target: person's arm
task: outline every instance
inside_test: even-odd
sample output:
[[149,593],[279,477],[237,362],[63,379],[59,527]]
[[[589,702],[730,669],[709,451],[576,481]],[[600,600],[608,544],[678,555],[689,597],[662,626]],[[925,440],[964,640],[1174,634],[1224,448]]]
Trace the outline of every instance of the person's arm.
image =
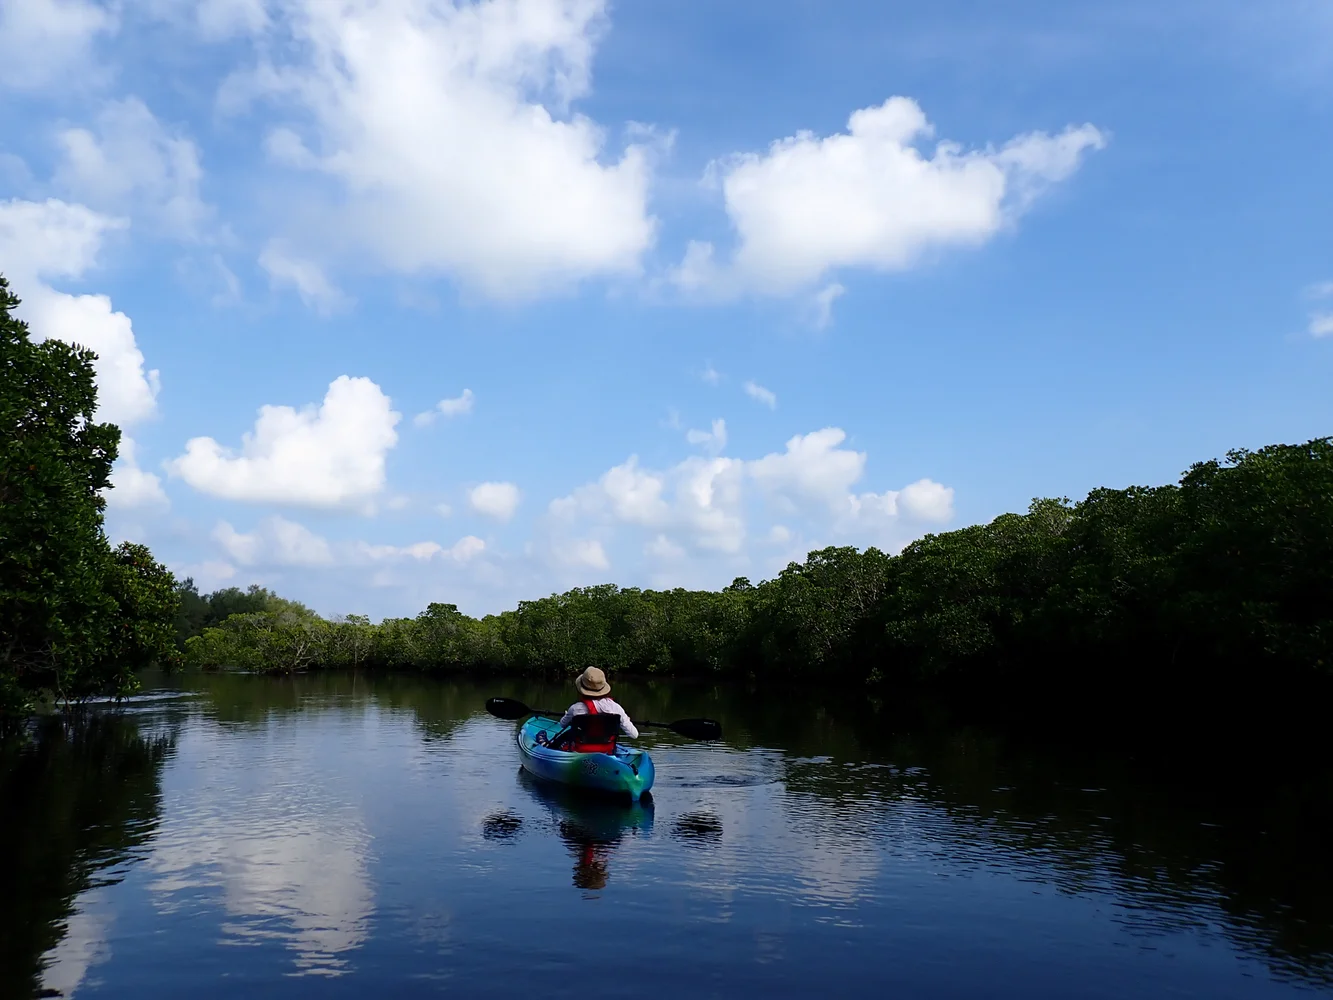
[[561,718],[559,724],[563,727],[567,727],[574,716],[586,714],[587,710],[585,705],[581,701],[573,703]]
[[622,733],[632,739],[639,737],[639,732],[628,715],[621,706],[617,702],[621,723],[620,727]]

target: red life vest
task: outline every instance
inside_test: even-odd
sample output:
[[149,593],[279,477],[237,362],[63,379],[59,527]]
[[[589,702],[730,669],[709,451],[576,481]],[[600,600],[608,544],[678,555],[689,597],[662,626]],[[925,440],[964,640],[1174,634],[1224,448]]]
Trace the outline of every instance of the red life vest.
[[[609,742],[574,742],[572,748],[573,752],[586,753],[601,753],[614,754],[616,747],[614,735]],[[585,707],[589,715],[596,715],[600,714],[594,700],[590,699],[582,699],[582,703]]]

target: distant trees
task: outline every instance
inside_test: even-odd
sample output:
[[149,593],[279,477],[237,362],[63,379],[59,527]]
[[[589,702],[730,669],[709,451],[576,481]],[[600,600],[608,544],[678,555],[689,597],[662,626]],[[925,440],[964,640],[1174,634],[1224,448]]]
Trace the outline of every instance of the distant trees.
[[1273,687],[1280,679],[1333,677],[1333,438],[1298,445],[1278,445],[1192,466],[1176,486],[1094,491],[1082,501],[1035,499],[1026,513],[920,539],[896,555],[842,546],[819,550],[758,586],[741,577],[720,592],[642,590],[602,584],[522,603],[514,610],[476,620],[445,604],[433,604],[414,619],[323,621],[312,616],[265,610],[262,629],[249,611],[227,617],[187,647],[194,663],[278,670],[355,666],[440,672],[479,670],[562,677],[592,663],[615,672],[817,680],[849,690],[868,684],[920,685],[990,691],[1093,689],[1099,698],[1201,682]]
[[0,719],[21,716],[43,692],[63,701],[131,691],[136,667],[172,659],[171,624],[177,611],[173,577],[142,545],[111,547],[104,534],[102,490],[108,487],[121,433],[114,425],[95,422],[96,395],[91,352],[53,339],[34,343],[12,310],[20,303],[0,276]]

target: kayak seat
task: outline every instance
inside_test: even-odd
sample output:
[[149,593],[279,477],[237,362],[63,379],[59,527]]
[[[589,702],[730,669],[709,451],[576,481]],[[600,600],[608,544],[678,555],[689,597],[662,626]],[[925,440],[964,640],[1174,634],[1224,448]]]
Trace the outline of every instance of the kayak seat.
[[567,736],[561,748],[583,753],[601,753],[614,754],[616,747],[616,740],[620,730],[621,717],[617,714],[600,713],[595,715],[576,715],[571,718]]

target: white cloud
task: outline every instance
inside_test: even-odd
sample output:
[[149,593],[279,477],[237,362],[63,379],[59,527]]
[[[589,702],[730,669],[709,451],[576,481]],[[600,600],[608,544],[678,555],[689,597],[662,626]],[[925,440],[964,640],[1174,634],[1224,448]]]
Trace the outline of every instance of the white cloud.
[[280,26],[289,36],[282,45],[267,36],[261,52],[289,54],[288,63],[262,63],[257,71],[229,82],[223,105],[265,96],[295,104],[308,129],[284,128],[270,145],[285,164],[319,171],[339,181],[343,199],[329,209],[330,224],[395,270],[410,273],[449,273],[499,299],[526,296],[593,276],[637,274],[641,255],[653,242],[656,222],[647,215],[650,146],[635,143],[608,158],[602,129],[584,115],[568,113],[569,102],[588,93],[593,48],[604,22],[604,0],[496,0],[442,4],[405,0],[373,4],[307,1],[290,4]]
[[846,508],[850,487],[862,477],[866,461],[866,454],[837,447],[845,440],[845,432],[838,428],[827,428],[804,435],[797,435],[788,440],[784,453],[772,453],[750,463],[748,472],[765,492],[790,499],[819,502],[837,513]]
[[686,437],[688,443],[695,445],[702,445],[710,454],[717,454],[724,450],[727,442],[727,433],[724,419],[719,418],[712,421],[710,432],[692,429],[687,432]]
[[247,534],[238,533],[228,522],[222,521],[215,528],[213,536],[230,559],[242,565],[301,566],[311,567],[331,565],[334,561],[333,553],[328,542],[302,525],[274,515],[264,520],[254,532]]
[[272,288],[290,287],[296,290],[303,303],[325,316],[349,304],[347,297],[329,281],[320,265],[312,260],[295,255],[283,240],[270,240],[259,255],[258,263],[269,275]]
[[115,31],[117,20],[110,9],[85,0],[0,0],[0,85],[17,89],[37,89],[55,84],[63,87],[98,76],[92,60],[92,47],[97,37]]
[[0,261],[8,277],[26,279],[77,278],[95,266],[106,234],[128,227],[127,220],[98,213],[85,206],[52,199],[40,202],[13,199],[0,202]]
[[609,470],[595,483],[585,485],[567,497],[554,500],[548,508],[556,525],[568,524],[585,517],[660,531],[673,531],[687,536],[693,546],[712,552],[739,552],[745,536],[744,519],[740,508],[743,462],[725,458],[689,458],[665,472],[644,471],[632,455],[625,463]]
[[427,562],[437,557],[451,560],[458,563],[465,563],[479,555],[486,549],[485,541],[469,534],[458,540],[453,546],[446,548],[433,541],[424,541],[405,546],[358,544],[358,551],[370,559],[377,561],[388,561],[410,559],[420,562]]
[[200,200],[199,187],[202,176],[198,150],[190,139],[169,133],[141,100],[134,98],[107,103],[97,117],[96,131],[70,127],[57,135],[63,155],[54,175],[56,187],[97,208],[119,211],[134,210],[136,215],[146,215],[172,235],[195,238],[211,210]]
[[722,377],[710,362],[700,374],[700,378],[707,384],[716,386],[720,381]]
[[1319,338],[1333,336],[1333,312],[1312,315],[1308,329],[1312,337]]
[[1309,297],[1318,299],[1321,298],[1333,297],[1333,281],[1327,281],[1314,284],[1308,290]]
[[170,471],[199,491],[232,500],[273,502],[320,507],[338,507],[359,503],[380,492],[385,484],[385,455],[398,441],[394,428],[402,416],[391,409],[390,399],[369,379],[341,376],[331,383],[320,407],[310,405],[298,411],[290,406],[261,406],[253,431],[244,435],[239,455],[207,436],[189,440],[185,453],[169,464]]
[[908,485],[900,491],[897,498],[899,510],[908,517],[918,521],[945,523],[952,519],[954,490],[928,479],[922,479]]
[[464,562],[469,560],[478,555],[485,550],[486,546],[482,539],[469,535],[460,539],[448,551],[450,556],[457,561]]
[[468,494],[470,506],[477,512],[501,521],[507,521],[512,518],[521,500],[520,491],[515,484],[507,482],[484,482],[472,488]]
[[853,266],[889,272],[909,267],[930,250],[983,244],[1022,212],[1048,187],[1075,172],[1085,151],[1103,148],[1106,137],[1092,125],[1072,126],[1056,136],[1034,132],[1014,138],[1000,148],[966,152],[956,143],[940,142],[928,156],[917,147],[934,132],[916,101],[896,96],[877,106],[852,113],[846,132],[822,138],[806,131],[774,142],[764,154],[740,154],[711,165],[709,174],[718,181],[738,242],[730,263],[718,264],[711,244],[693,242],[673,276],[683,290],[733,294],[747,292],[784,295],[811,286],[832,270]]
[[258,35],[271,24],[264,0],[197,0],[193,3],[184,4],[176,0],[138,0],[136,7],[157,19],[170,24],[173,28],[191,30],[202,40],[212,42],[224,41],[240,36]]
[[157,475],[142,470],[137,463],[136,444],[132,439],[122,436],[119,448],[119,455],[111,474],[111,489],[104,492],[109,508],[123,510],[166,506],[169,502]]
[[842,284],[834,282],[827,285],[814,295],[815,315],[814,325],[818,329],[825,329],[832,320],[832,311],[833,303],[845,293],[846,289]]
[[[691,457],[664,471],[644,469],[634,457],[551,504],[544,528],[551,537],[546,544],[558,559],[591,523],[614,538],[618,528],[643,531],[642,551],[656,560],[670,561],[689,551],[697,554],[691,565],[708,556],[743,562],[749,558],[746,543],[763,499],[786,518],[800,520],[814,537],[837,535],[859,544],[879,544],[892,549],[906,541],[920,523],[944,523],[953,516],[953,489],[927,479],[884,493],[854,492],[865,473],[867,455],[842,446],[847,436],[840,428],[827,428],[791,438],[784,449],[753,460]],[[772,524],[753,533],[767,545],[795,546],[799,535],[785,524]]]
[[442,517],[447,518],[451,516],[453,512],[452,506],[447,503],[440,503],[435,506],[435,512]]
[[0,203],[0,271],[10,279],[12,289],[23,301],[18,315],[30,324],[30,335],[37,341],[51,338],[92,349],[99,357],[94,363],[98,393],[97,418],[127,427],[155,414],[160,380],[156,370],[146,370],[128,315],[113,310],[109,297],[102,295],[71,295],[57,291],[46,282],[52,278],[78,278],[95,266],[106,234],[124,228],[124,221],[95,212],[85,206],[51,200],[41,203],[15,200]]
[[676,561],[684,558],[686,554],[684,548],[670,539],[664,534],[658,534],[644,546],[645,554],[653,558],[666,561]]
[[231,563],[220,560],[205,560],[205,561],[173,567],[177,579],[193,578],[200,593],[205,593],[218,588],[235,579],[238,571]]
[[25,295],[21,314],[30,324],[34,339],[53,338],[91,349],[98,355],[94,365],[98,390],[97,418],[125,426],[132,425],[154,415],[161,381],[157,370],[144,371],[145,359],[138,347],[129,317],[113,309],[110,299],[104,295],[68,295],[38,284]]
[[763,386],[751,381],[746,381],[743,385],[743,390],[745,394],[771,409],[775,409],[777,404],[776,394]]
[[749,473],[765,493],[781,502],[785,509],[796,510],[811,504],[821,507],[833,516],[832,528],[851,534],[863,529],[896,528],[900,521],[943,523],[952,518],[954,490],[928,479],[919,480],[898,491],[854,494],[851,489],[863,476],[867,458],[866,454],[840,447],[847,435],[839,428],[825,428],[805,435],[796,435],[788,441],[784,452],[770,454],[749,464]]
[[460,396],[440,400],[433,409],[419,414],[414,418],[414,423],[418,426],[429,426],[439,414],[447,418],[469,413],[473,410],[474,396],[471,390],[465,388]]
[[552,554],[558,563],[569,568],[589,568],[597,570],[609,570],[610,561],[601,542],[595,539],[576,539],[559,543],[552,547]]

